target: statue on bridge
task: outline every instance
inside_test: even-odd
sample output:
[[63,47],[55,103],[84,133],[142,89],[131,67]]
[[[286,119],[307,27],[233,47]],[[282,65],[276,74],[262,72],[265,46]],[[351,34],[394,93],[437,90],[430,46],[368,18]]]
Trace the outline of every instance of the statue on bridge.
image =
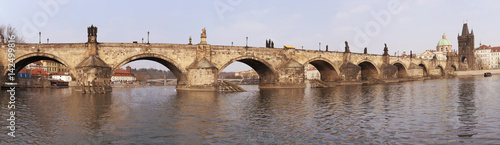
[[364,50],[364,54],[367,54],[367,47],[365,47]]
[[348,47],[348,43],[349,42],[345,41],[345,52],[343,53],[350,53],[349,46]]
[[92,25],[89,27],[88,28],[88,43],[94,43],[98,41],[96,39],[97,35],[97,27],[96,27]]
[[206,45],[207,44],[206,40],[207,36],[206,32],[206,28],[204,28],[202,29],[201,38],[200,36],[201,40],[199,44]]
[[270,39],[266,39],[266,48],[274,48],[274,42]]
[[384,54],[382,55],[389,55],[388,52],[388,48],[386,43],[384,43],[385,47],[384,48]]
[[207,36],[206,32],[206,28],[204,28],[203,27],[201,36],[206,38],[206,34]]
[[328,45],[326,45],[326,50],[328,53]]

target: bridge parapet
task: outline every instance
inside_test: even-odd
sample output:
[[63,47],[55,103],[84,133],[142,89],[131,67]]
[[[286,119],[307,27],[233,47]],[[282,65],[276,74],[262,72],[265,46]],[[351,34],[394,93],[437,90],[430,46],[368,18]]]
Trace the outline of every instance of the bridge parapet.
[[[61,63],[69,68],[71,75],[78,81],[81,86],[104,86],[104,90],[109,90],[109,79],[114,72],[127,63],[138,60],[151,60],[162,64],[172,71],[177,78],[177,90],[193,90],[216,91],[217,76],[229,65],[237,61],[247,64],[259,74],[260,80],[259,88],[300,88],[305,87],[305,65],[311,64],[317,68],[321,75],[321,81],[331,84],[364,82],[369,79],[393,80],[398,78],[411,77],[441,76],[453,73],[459,65],[456,57],[450,56],[449,61],[427,60],[389,56],[385,47],[385,55],[344,52],[321,51],[296,49],[291,47],[285,48],[272,48],[256,47],[209,45],[208,43],[200,43],[199,45],[183,44],[149,43],[105,43],[97,42],[97,28],[91,26],[89,30],[89,39],[87,43],[62,43],[40,44],[17,44],[16,56],[16,72],[30,63],[42,60],[51,60]],[[2,77],[6,75],[8,61],[6,57],[1,55],[0,62]],[[1,49],[2,53],[7,54],[6,49]],[[347,41],[345,50],[348,50]],[[8,46],[1,44],[2,48]]]

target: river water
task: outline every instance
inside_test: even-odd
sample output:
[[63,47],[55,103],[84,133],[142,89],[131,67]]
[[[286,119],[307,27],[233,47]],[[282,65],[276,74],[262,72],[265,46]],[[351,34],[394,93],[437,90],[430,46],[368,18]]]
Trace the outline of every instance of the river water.
[[148,144],[232,144],[240,143],[249,144],[349,144],[454,144],[458,143],[475,144],[500,144],[500,76],[486,77],[468,77],[377,85],[342,86],[324,89],[317,88],[260,90],[255,86],[243,86],[248,92],[236,93],[189,92],[177,92],[173,86],[137,88],[114,88],[112,93],[91,95],[74,92],[71,88],[26,89],[16,91],[16,138],[7,136],[9,111],[7,105],[9,100],[5,89],[0,93],[1,117],[0,144],[127,144],[131,143]]

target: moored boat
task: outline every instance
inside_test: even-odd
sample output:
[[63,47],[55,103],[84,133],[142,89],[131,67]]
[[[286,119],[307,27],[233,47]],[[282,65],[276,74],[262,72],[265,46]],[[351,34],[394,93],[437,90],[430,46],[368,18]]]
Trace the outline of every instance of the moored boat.
[[485,72],[487,73],[484,73],[484,77],[491,77],[493,75],[489,72]]

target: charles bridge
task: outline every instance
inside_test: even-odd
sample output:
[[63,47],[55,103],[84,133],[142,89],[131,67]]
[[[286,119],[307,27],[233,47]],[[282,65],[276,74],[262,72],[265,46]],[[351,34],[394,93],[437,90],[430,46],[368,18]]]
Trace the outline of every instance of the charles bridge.
[[[388,49],[387,45],[379,50],[384,51],[383,55],[360,53],[351,53],[346,41],[345,52],[302,50],[286,46],[282,48],[231,46],[209,45],[206,40],[207,36],[204,29],[201,35],[201,42],[197,44],[133,43],[103,43],[97,42],[97,27],[91,26],[88,30],[88,41],[84,43],[51,43],[47,44],[31,43],[16,44],[15,59],[16,73],[30,63],[42,60],[52,60],[67,66],[81,91],[88,92],[102,92],[111,91],[110,82],[112,74],[122,66],[132,61],[139,60],[151,60],[162,64],[172,71],[178,79],[176,89],[181,90],[215,91],[218,83],[217,79],[222,70],[233,62],[238,61],[246,64],[253,68],[260,76],[259,88],[305,88],[304,68],[306,64],[311,64],[317,68],[321,75],[321,80],[330,86],[349,84],[358,84],[370,82],[374,80],[378,82],[397,82],[402,80],[427,78],[432,77],[444,77],[455,74],[458,64],[458,58],[450,56],[445,62],[435,59],[427,60],[408,57],[399,57],[391,56],[387,53]],[[9,61],[6,55],[0,55],[1,78],[5,82],[8,71],[8,65]],[[7,46],[2,44],[2,54],[7,54]]]

